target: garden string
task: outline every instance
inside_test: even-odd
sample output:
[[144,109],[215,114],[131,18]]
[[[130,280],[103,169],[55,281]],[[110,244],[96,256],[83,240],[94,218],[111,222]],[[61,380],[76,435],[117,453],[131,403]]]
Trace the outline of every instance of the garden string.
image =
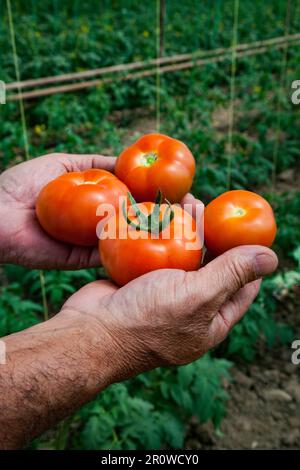
[[238,35],[239,13],[239,0],[234,0],[234,8],[232,38],[232,48],[231,65],[230,88],[229,122],[228,128],[227,149],[227,190],[230,190],[231,180],[231,165],[233,145],[233,137],[235,97],[235,87],[236,67],[237,53]]
[[[9,25],[12,46],[13,54],[14,65],[16,77],[18,83],[21,81],[19,65],[16,44],[16,39],[13,18],[11,5],[11,1],[7,0],[7,6]],[[25,112],[22,91],[20,84],[18,87],[19,100],[19,104],[21,119],[23,135],[25,155],[26,160],[29,160],[29,145],[27,128]],[[44,318],[45,322],[49,317],[48,306],[46,294],[44,273],[40,269],[39,273],[43,306]]]
[[[276,118],[275,140],[273,150],[273,160],[272,183],[272,192],[274,196],[276,184],[276,172],[280,142],[281,120],[282,105],[281,94],[285,89],[287,73],[288,51],[288,41],[284,45],[282,56],[280,79],[277,95]],[[284,36],[287,37],[290,29],[291,9],[292,0],[287,0],[285,20],[285,25]]]
[[[160,132],[160,105],[161,107],[160,94],[161,79],[160,72],[160,64],[161,63],[157,62],[156,71],[156,128],[157,132]],[[160,57],[160,34],[161,36],[160,20],[161,4],[161,0],[157,0],[156,3],[156,58],[159,59]]]

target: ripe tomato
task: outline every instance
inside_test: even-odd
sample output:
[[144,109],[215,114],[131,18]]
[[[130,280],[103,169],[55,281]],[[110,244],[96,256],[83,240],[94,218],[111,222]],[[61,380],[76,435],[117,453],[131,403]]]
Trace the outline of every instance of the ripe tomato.
[[[199,269],[201,260],[201,245],[195,221],[190,214],[185,211],[179,206],[171,206],[173,216],[170,220],[170,206],[163,204],[156,210],[158,215],[154,216],[155,206],[151,201],[130,207],[127,214],[121,212],[109,218],[103,228],[99,241],[99,251],[102,263],[108,274],[117,284],[121,286],[138,277],[151,271],[164,268],[172,268],[190,271]],[[142,213],[138,218],[135,214],[135,208]],[[146,218],[151,214],[151,218],[145,223]],[[155,230],[161,224],[161,231]],[[138,225],[139,229],[136,229],[132,223]],[[141,224],[141,216],[143,219]]]
[[273,211],[270,205],[264,198],[257,194],[246,190],[233,190],[222,194],[208,204],[204,213],[204,233],[205,245],[210,252],[215,255],[219,255],[231,248],[241,245],[254,244],[267,246],[271,246],[275,238],[277,229]]
[[164,197],[172,203],[181,201],[185,194],[190,190],[195,172],[195,161],[193,156],[185,144],[179,141],[162,134],[149,134],[142,137],[129,147],[122,152],[117,160],[115,171],[117,177],[127,185],[135,199],[139,202],[148,201],[154,201],[159,189]]
[[50,182],[41,190],[36,203],[36,212],[38,220],[45,231],[53,237],[61,241],[77,245],[89,246],[96,245],[98,240],[96,233],[96,227],[98,222],[103,219],[105,214],[101,217],[96,215],[96,211],[99,205],[109,203],[113,205],[117,208],[119,204],[119,197],[124,195],[127,199],[128,188],[111,173],[107,171],[99,169],[92,169],[81,172],[71,172],[63,175]]

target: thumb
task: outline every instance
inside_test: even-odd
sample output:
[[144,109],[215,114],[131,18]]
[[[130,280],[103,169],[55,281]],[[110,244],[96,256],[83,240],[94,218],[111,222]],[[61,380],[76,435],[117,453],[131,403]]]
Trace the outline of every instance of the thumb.
[[250,246],[242,246],[229,250],[209,263],[204,267],[200,269],[199,273],[203,282],[203,287],[211,300],[216,300],[220,306],[229,298],[233,296],[238,290],[247,284],[273,272],[276,269],[278,262],[276,254],[268,248],[261,246],[252,245]]

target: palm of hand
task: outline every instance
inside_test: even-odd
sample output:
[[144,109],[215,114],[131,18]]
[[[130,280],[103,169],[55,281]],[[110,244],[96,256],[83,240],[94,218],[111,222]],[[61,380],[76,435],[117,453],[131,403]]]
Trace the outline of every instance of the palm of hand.
[[74,269],[99,265],[99,257],[97,248],[89,248],[73,246],[57,241],[49,237],[40,226],[35,214],[35,201],[41,189],[50,181],[67,172],[74,171],[81,171],[94,167],[112,170],[114,165],[115,158],[89,155],[75,155],[53,154],[31,160],[6,171],[0,176],[0,190],[3,207],[1,215],[4,219],[2,238],[5,242],[2,248],[8,261],[32,268],[47,268]]
[[135,352],[140,351],[141,356],[148,356],[148,368],[169,364],[184,364],[195,360],[224,339],[234,324],[240,319],[259,292],[260,281],[249,282],[244,288],[237,284],[233,291],[216,284],[212,287],[213,282],[212,275],[216,268],[213,261],[196,273],[165,269],[152,272],[138,278],[119,289],[109,281],[96,281],[84,287],[70,298],[64,306],[62,312],[71,310],[76,311],[98,321],[100,327],[105,329],[117,341],[116,346],[121,348],[121,355],[128,358],[127,344],[134,344]]

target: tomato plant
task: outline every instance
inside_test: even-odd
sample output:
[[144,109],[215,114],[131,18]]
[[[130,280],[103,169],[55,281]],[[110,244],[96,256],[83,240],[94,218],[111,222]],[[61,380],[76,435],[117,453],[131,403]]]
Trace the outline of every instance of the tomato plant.
[[122,212],[109,218],[103,228],[99,242],[99,250],[102,264],[112,279],[119,285],[124,285],[137,277],[154,270],[165,268],[173,268],[188,271],[196,270],[200,267],[201,257],[201,245],[195,221],[191,215],[178,205],[161,204],[161,200],[157,200],[155,204],[151,202],[137,204],[131,199],[132,204],[127,211],[124,206]]
[[61,241],[77,245],[88,246],[97,245],[97,240],[96,229],[97,223],[105,216],[96,216],[97,207],[101,204],[109,203],[117,208],[119,204],[119,197],[123,196],[127,197],[128,191],[127,187],[110,172],[100,169],[92,169],[81,172],[71,172],[63,175],[48,183],[41,191],[38,197],[36,205],[36,213],[39,221],[44,230],[53,237]]
[[181,201],[184,195],[190,190],[195,172],[195,161],[193,155],[185,144],[180,141],[161,134],[146,134],[122,152],[117,160],[115,172],[119,179],[127,185],[134,197],[138,202],[149,201],[154,201],[159,189],[162,193],[164,197],[172,203]]
[[208,250],[215,255],[219,255],[231,248],[241,245],[257,244],[258,245],[271,246],[275,238],[277,229],[273,211],[270,205],[264,198],[257,194],[246,190],[234,190],[223,193],[208,204],[205,209],[204,218],[204,224],[205,244]]

